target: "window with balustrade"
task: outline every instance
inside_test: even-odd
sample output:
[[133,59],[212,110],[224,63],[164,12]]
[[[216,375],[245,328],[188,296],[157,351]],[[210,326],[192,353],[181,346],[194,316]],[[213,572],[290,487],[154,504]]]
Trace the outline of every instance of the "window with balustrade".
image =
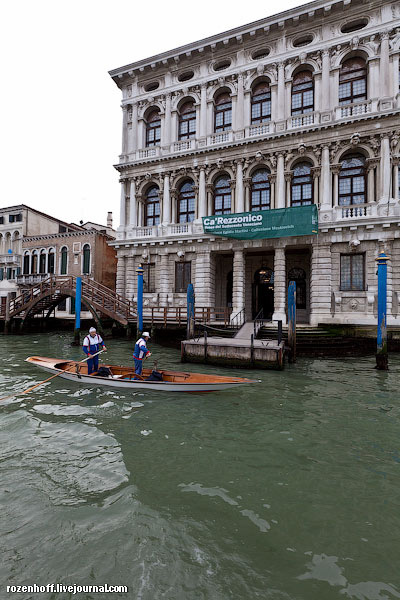
[[259,169],[253,173],[251,179],[251,203],[250,210],[255,211],[266,210],[270,209],[270,192],[269,173],[267,169]]
[[365,290],[365,253],[356,253],[354,254],[340,254],[340,291],[361,291]]
[[217,96],[214,102],[214,129],[215,133],[223,132],[232,129],[232,101],[229,92],[224,92]]
[[339,105],[346,105],[367,100],[367,76],[366,63],[364,59],[360,57],[353,57],[343,62],[340,68],[339,79]]
[[291,105],[292,115],[297,115],[315,111],[314,110],[314,85],[312,72],[308,70],[303,70],[293,76]]
[[146,122],[146,147],[152,147],[160,145],[161,139],[161,118],[158,110],[153,110],[148,116]]
[[312,166],[310,162],[302,162],[295,165],[292,172],[291,189],[291,206],[295,207],[313,204],[313,189]]
[[360,154],[349,155],[342,160],[339,175],[338,197],[339,205],[344,206],[357,205],[367,203],[367,183],[365,163],[365,158]]
[[215,180],[214,185],[214,209],[213,214],[216,215],[228,214],[231,213],[231,192],[230,179],[228,175],[222,175]]
[[195,195],[194,184],[192,180],[187,180],[179,187],[178,194],[178,223],[188,223],[194,221],[195,215]]
[[195,137],[196,133],[196,111],[195,106],[193,101],[189,101],[184,103],[181,107],[179,111],[179,115],[178,136],[179,141],[184,140],[191,139]]
[[160,224],[160,209],[159,190],[157,186],[151,186],[147,191],[146,195],[146,199],[144,209],[144,226],[152,226]]
[[264,81],[254,86],[252,90],[251,101],[251,124],[255,125],[268,122],[271,120],[271,91],[268,82]]

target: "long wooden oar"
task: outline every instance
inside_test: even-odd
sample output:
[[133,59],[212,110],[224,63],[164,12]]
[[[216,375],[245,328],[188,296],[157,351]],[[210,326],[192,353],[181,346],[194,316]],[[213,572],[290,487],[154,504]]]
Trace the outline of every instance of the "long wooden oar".
[[[0,401],[2,401],[10,398],[28,393],[47,382],[63,374],[64,373],[69,372],[69,368],[61,371],[55,375],[52,376],[33,386],[21,392],[18,392],[8,396],[1,398]],[[106,350],[102,350],[94,354],[89,357],[89,356],[81,361],[77,363],[73,363],[75,368],[77,364],[82,364],[105,351]]]

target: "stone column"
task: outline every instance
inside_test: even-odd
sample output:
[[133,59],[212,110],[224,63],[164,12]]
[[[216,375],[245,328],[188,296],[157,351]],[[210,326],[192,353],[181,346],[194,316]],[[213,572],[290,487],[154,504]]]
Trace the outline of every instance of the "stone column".
[[212,184],[206,184],[207,202],[207,214],[209,215],[213,215],[214,213],[213,191],[213,188]]
[[291,171],[287,171],[284,173],[286,185],[286,207],[290,207],[291,205],[291,191],[292,173]]
[[137,145],[138,149],[141,149],[145,147],[145,126],[144,117],[139,117],[138,120],[137,141]]
[[282,153],[279,153],[277,160],[277,174],[276,193],[276,197],[275,208],[285,208],[285,191],[284,168],[284,157]]
[[320,72],[315,72],[314,75],[314,111],[321,111],[322,107],[322,97],[323,93],[322,84],[322,73]]
[[248,213],[251,209],[251,179],[252,178],[248,177],[243,179],[245,194],[245,202],[244,211]]
[[207,85],[202,83],[201,88],[200,114],[200,133],[199,131],[200,138],[206,137],[207,133]]
[[205,177],[205,167],[200,165],[199,182],[198,208],[198,218],[204,217],[208,215],[207,204],[206,182]]
[[390,154],[390,142],[388,134],[384,134],[381,138],[381,148],[380,171],[380,201],[388,202],[391,190],[390,189],[390,177],[391,173]]
[[166,94],[165,99],[165,109],[164,118],[162,123],[161,136],[162,137],[161,146],[165,147],[169,146],[170,142],[171,120],[171,94]]
[[339,164],[334,164],[330,166],[333,174],[333,206],[338,206],[339,202],[338,178],[341,169],[341,165]]
[[319,184],[321,171],[321,167],[313,167],[312,169],[313,181],[314,191],[313,189],[314,203],[318,206],[320,205],[319,188]]
[[331,109],[330,98],[330,54],[328,49],[322,50],[322,79],[321,102],[321,111],[327,111]]
[[330,164],[329,145],[324,145],[322,149],[321,168],[321,192],[320,205],[322,210],[327,210],[332,207],[331,184]]
[[172,188],[170,191],[171,203],[171,223],[177,223],[177,192],[176,188]]
[[271,83],[270,87],[271,93],[271,121],[273,125],[278,119],[278,88],[277,83]]
[[133,177],[130,181],[130,207],[129,224],[132,228],[137,226],[137,212],[136,189],[136,181]]
[[399,64],[399,51],[396,52],[398,53],[393,53],[392,56],[392,78],[391,76],[392,84],[392,90],[391,94],[395,99],[399,92],[399,81],[398,81],[400,65]]
[[393,161],[393,197],[397,200],[399,200],[399,160],[397,157],[397,159]]
[[233,316],[245,307],[245,258],[243,249],[234,251],[233,264],[233,305],[232,314]]
[[177,141],[178,139],[178,114],[177,110],[172,110],[171,115],[171,121],[170,138],[170,142],[173,143]]
[[138,116],[138,107],[136,102],[131,105],[131,127],[129,132],[128,147],[128,152],[130,153],[134,152],[137,148],[137,138]]
[[236,193],[235,212],[244,212],[244,199],[243,176],[243,164],[241,159],[238,159],[236,166]]
[[331,251],[331,247],[329,244],[323,245],[319,244],[318,241],[314,241],[312,249],[311,266],[310,293],[310,324],[316,326],[331,319],[331,296],[332,292],[331,281],[332,264]]
[[250,127],[251,123],[251,90],[245,90],[244,93],[244,114],[243,118],[244,128],[246,128]]
[[120,229],[124,229],[126,225],[126,192],[125,187],[126,185],[125,180],[121,180],[123,181],[120,181],[121,185],[120,207]]
[[371,57],[368,62],[369,70],[369,76],[367,89],[369,89],[368,99],[378,99],[381,95],[379,88],[380,84],[379,65],[379,57]]
[[381,34],[380,64],[380,97],[390,97],[390,76],[389,69],[390,65],[389,56],[389,33],[386,31]]
[[276,178],[276,174],[271,174],[269,175],[270,187],[270,208],[273,209],[275,208],[275,196]]
[[197,252],[195,260],[195,268],[194,287],[196,299],[196,306],[201,307],[213,307],[215,300],[215,267],[213,258],[211,252]]
[[126,154],[128,150],[128,140],[127,142],[128,134],[127,124],[128,122],[128,105],[124,105],[122,106],[123,116],[122,139],[122,154]]
[[286,273],[285,252],[285,248],[278,248],[275,249],[274,262],[274,307],[273,320],[282,320],[282,324],[286,326]]
[[126,297],[130,300],[132,300],[135,294],[136,288],[136,279],[135,256],[129,256],[125,258],[126,263],[125,293]]
[[163,195],[162,218],[162,225],[166,225],[171,223],[171,211],[170,188],[170,176],[167,172],[164,176]]
[[142,195],[136,195],[136,196],[138,203],[138,226],[140,227],[144,226],[144,209],[143,211],[144,205],[144,199]]
[[277,97],[278,95],[277,102],[277,120],[284,120],[285,118],[285,67],[283,62],[278,63],[278,90]]
[[236,187],[236,180],[232,179],[230,180],[231,198],[231,213],[237,212],[236,209],[237,198],[236,196],[237,192]]
[[366,159],[367,179],[367,202],[370,203],[374,202],[376,200],[375,195],[375,172],[377,159]]
[[236,121],[235,131],[242,131],[244,127],[244,98],[243,75],[239,73],[238,78],[238,87],[236,107],[236,116],[235,123]]

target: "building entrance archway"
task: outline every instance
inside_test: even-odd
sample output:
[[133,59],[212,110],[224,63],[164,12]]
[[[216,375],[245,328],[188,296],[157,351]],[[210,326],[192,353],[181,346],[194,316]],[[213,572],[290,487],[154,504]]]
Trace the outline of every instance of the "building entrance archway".
[[268,267],[262,267],[256,271],[254,275],[252,295],[252,318],[254,319],[261,309],[263,309],[263,317],[267,319],[271,319],[274,311],[274,271]]

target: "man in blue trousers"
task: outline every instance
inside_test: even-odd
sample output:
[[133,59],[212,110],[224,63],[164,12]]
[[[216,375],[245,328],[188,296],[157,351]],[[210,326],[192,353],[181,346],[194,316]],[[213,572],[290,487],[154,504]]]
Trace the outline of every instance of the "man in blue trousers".
[[95,328],[91,327],[89,331],[89,335],[86,336],[83,342],[83,350],[88,356],[90,360],[87,360],[88,370],[89,375],[97,371],[99,358],[98,356],[92,356],[101,350],[106,350],[104,343],[100,335],[98,335]]
[[147,348],[146,344],[150,336],[148,332],[143,332],[142,336],[138,340],[135,345],[133,354],[135,370],[135,374],[141,375],[142,371],[143,364],[143,360],[148,357],[151,356],[151,352]]

